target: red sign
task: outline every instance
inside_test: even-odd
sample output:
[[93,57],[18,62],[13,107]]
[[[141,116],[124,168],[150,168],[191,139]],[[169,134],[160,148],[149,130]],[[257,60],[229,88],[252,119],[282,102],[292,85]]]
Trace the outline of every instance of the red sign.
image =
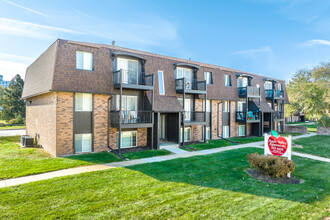
[[288,147],[288,143],[286,139],[283,137],[276,138],[275,136],[270,136],[268,140],[268,147],[270,151],[273,155],[281,156],[282,155],[286,152]]

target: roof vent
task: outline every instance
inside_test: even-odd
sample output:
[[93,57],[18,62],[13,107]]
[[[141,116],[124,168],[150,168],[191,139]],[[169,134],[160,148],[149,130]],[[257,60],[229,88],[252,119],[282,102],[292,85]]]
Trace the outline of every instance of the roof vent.
[[115,46],[115,41],[112,41],[112,46]]

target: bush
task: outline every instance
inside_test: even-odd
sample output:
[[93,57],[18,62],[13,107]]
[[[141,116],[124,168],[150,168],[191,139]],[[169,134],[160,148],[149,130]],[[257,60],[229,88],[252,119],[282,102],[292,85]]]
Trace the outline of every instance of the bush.
[[322,126],[326,127],[330,127],[330,118],[329,114],[325,114],[321,117],[322,118],[318,120],[318,123]]
[[16,118],[9,120],[9,124],[25,124],[25,119],[20,115],[19,114]]
[[280,178],[282,177],[286,177],[289,172],[293,173],[295,169],[295,165],[293,161],[288,159],[284,157],[275,156],[271,155],[260,155],[257,153],[247,154],[248,163],[249,162],[251,166],[252,167],[257,169],[264,174],[274,177]]

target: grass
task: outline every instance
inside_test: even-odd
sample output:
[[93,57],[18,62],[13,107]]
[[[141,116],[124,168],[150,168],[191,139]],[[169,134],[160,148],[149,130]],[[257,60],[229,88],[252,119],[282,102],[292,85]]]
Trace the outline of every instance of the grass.
[[[201,143],[188,145],[188,147],[190,147],[196,150],[202,150],[216,148],[234,145],[238,145],[237,144],[223,139],[220,139],[216,140],[209,140],[208,143]],[[263,141],[263,137],[250,137],[246,138],[228,138],[233,141],[237,141],[243,144],[254,142]],[[182,149],[186,150],[185,148]]]
[[311,122],[287,122],[284,124],[302,124],[309,123]]
[[0,189],[0,219],[16,219],[20,218],[31,219],[53,219],[57,218],[84,219],[179,219],[282,219],[286,218],[299,219],[322,219],[322,217],[330,216],[329,209],[330,200],[329,191],[330,172],[327,163],[314,161],[309,159],[292,157],[296,164],[295,176],[304,179],[304,183],[296,185],[289,185],[267,184],[249,177],[244,171],[249,165],[245,155],[256,151],[262,153],[261,149],[246,148],[246,149],[235,150],[204,156],[184,158],[156,163],[143,164],[124,168],[119,168],[58,178]]
[[302,138],[294,140],[294,144],[300,145],[304,148],[300,148],[294,147],[293,150],[294,151],[310,154],[328,158],[330,158],[330,136],[318,135],[306,138]]
[[24,125],[17,125],[11,126],[4,120],[0,120],[0,124],[4,124],[7,126],[3,126],[1,127],[0,125],[0,130],[15,129],[25,129],[26,126]]
[[[115,162],[122,160],[111,153],[105,152],[77,155],[67,157],[55,158],[42,149],[38,148],[21,148],[19,144],[20,138],[19,136],[12,137],[0,137],[0,180],[42,173],[58,170],[82,166]],[[169,154],[170,152],[163,150],[159,151],[150,151],[131,153],[126,156],[130,159],[142,158]]]
[[317,132],[317,127],[321,126],[317,123],[313,124],[305,125],[296,125],[299,126],[303,126],[307,127],[308,132]]
[[130,160],[145,158],[157,156],[162,156],[171,154],[171,152],[166,150],[148,150],[144,151],[140,151],[138,152],[126,153],[122,154],[123,156],[124,157]]

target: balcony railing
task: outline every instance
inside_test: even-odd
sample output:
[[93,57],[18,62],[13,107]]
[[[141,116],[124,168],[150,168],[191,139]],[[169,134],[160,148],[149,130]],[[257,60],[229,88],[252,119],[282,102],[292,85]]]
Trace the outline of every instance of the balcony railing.
[[118,111],[111,111],[111,124],[114,126],[118,125],[121,120],[121,124],[135,124],[148,123],[152,123],[152,112],[151,110],[141,111],[133,111],[123,110],[125,111],[121,111],[121,116],[119,117],[120,112]]
[[279,99],[284,98],[284,91],[282,90],[267,89],[266,91],[265,89],[265,95],[267,99]]
[[238,87],[238,91],[239,97],[254,96],[260,96],[260,88],[256,87],[248,86],[244,87]]
[[185,116],[184,118],[185,122],[205,122],[205,112],[199,111],[185,111]]
[[135,71],[125,70],[122,70],[114,71],[114,79],[113,79],[115,87],[117,85],[123,84],[130,85],[145,86],[149,86],[153,87],[154,85],[154,74],[151,74],[145,75],[145,73],[139,73]]
[[205,80],[201,81],[198,81],[195,79],[179,78],[181,79],[176,79],[175,82],[176,89],[177,91],[181,91],[185,90],[187,92],[195,92],[193,91],[200,92],[206,92],[206,82]]
[[284,112],[282,112],[276,111],[274,115],[274,118],[277,119],[284,119]]
[[[259,112],[248,111],[247,117],[247,121],[253,121],[260,120],[259,116]],[[245,121],[246,117],[246,112],[242,111],[236,111],[236,121]]]

